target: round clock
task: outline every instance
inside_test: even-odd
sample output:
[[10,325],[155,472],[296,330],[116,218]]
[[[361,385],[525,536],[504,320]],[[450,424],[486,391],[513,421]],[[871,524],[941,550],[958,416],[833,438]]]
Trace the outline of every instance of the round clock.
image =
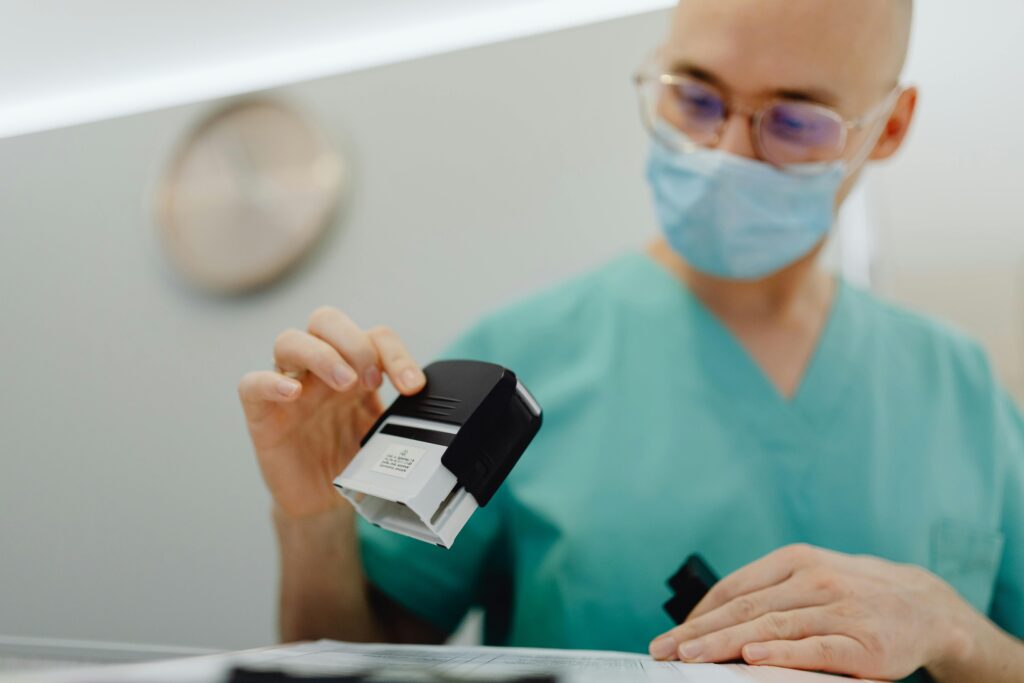
[[164,246],[174,266],[192,282],[205,288],[225,292],[237,292],[267,284],[287,270],[307,252],[332,221],[341,196],[345,174],[342,162],[321,133],[293,110],[272,100],[249,100],[230,104],[207,117],[181,142],[158,189],[158,219]]

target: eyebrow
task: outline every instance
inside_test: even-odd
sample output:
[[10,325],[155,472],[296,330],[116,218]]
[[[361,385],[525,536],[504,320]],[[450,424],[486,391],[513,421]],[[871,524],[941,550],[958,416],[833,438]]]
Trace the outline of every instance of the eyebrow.
[[[809,88],[782,88],[766,93],[770,96],[790,100],[809,102],[835,108],[838,104],[839,98],[833,93],[824,89],[811,87]],[[709,70],[686,61],[677,61],[670,64],[669,73],[684,75],[703,81],[724,91],[730,90],[721,78]]]

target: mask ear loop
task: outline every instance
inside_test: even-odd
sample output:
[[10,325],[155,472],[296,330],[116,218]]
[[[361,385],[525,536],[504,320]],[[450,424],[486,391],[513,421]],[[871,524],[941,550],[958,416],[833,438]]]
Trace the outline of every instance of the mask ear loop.
[[844,162],[845,170],[844,178],[848,178],[859,171],[877,145],[884,128],[888,123],[894,111],[899,98],[905,90],[898,87],[893,89],[886,98],[871,115],[876,117],[867,131],[867,135],[861,147],[849,162]]
[[662,117],[655,114],[651,125],[656,143],[671,151],[690,154],[700,149],[700,145],[695,142],[684,132],[674,126]]

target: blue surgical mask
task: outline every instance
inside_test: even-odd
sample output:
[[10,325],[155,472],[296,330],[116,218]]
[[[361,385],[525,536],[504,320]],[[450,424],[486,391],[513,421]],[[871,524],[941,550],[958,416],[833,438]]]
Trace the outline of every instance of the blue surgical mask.
[[779,271],[807,254],[824,238],[833,224],[836,194],[846,175],[844,162],[824,163],[811,174],[792,174],[781,171],[768,164],[713,149],[696,147],[685,153],[671,150],[656,140],[652,140],[646,173],[661,226],[668,243],[696,270],[723,278],[750,280],[759,279]]

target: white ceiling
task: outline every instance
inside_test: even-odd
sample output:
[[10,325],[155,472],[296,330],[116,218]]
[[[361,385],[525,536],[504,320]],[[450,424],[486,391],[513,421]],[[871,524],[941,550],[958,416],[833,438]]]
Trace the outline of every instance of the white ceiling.
[[0,28],[0,138],[246,92],[629,15],[671,6],[672,0],[311,0],[290,3],[274,0],[181,0],[177,1],[97,0],[72,4],[63,0],[4,0]]

